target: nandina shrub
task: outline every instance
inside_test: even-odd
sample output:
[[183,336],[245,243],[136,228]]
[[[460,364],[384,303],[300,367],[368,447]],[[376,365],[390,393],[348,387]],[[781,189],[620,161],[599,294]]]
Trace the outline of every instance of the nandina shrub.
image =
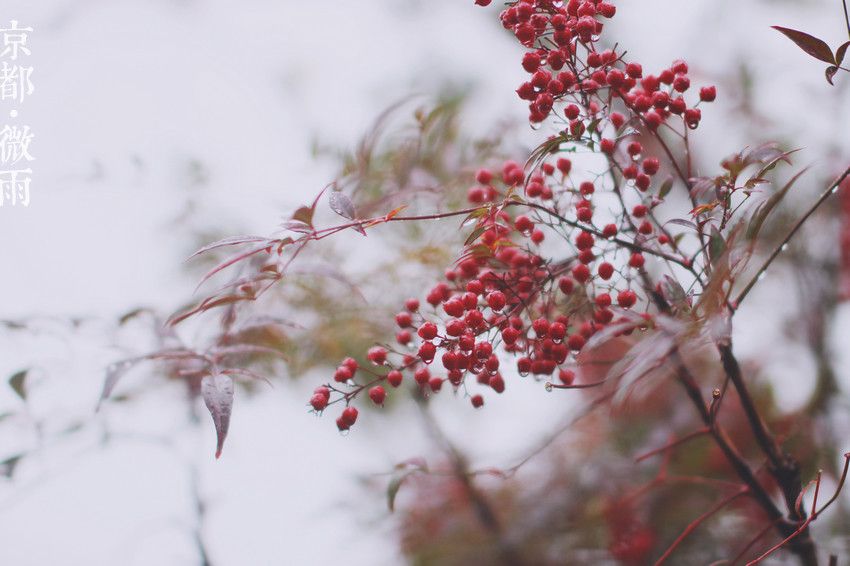
[[[330,415],[339,431],[350,431],[365,417],[364,405],[381,407],[405,391],[421,402],[433,395],[452,394],[484,412],[493,395],[510,395],[512,380],[529,378],[541,381],[541,392],[580,395],[589,410],[607,406],[612,417],[574,425],[588,434],[579,442],[553,448],[553,453],[583,454],[566,467],[557,458],[548,490],[564,496],[532,504],[518,482],[483,489],[459,452],[448,441],[446,465],[402,464],[390,487],[390,504],[404,481],[423,492],[404,517],[404,547],[411,556],[438,558],[444,563],[473,563],[457,550],[441,554],[433,541],[484,549],[484,563],[596,563],[613,559],[625,564],[660,563],[687,555],[689,561],[759,561],[781,549],[808,565],[819,563],[811,523],[838,498],[850,456],[832,474],[836,483],[827,495],[813,446],[814,426],[779,415],[755,378],[757,369],[738,362],[731,339],[737,311],[802,225],[850,175],[846,170],[781,235],[768,237],[775,211],[800,176],[779,183],[776,172],[793,154],[773,144],[756,145],[730,155],[710,177],[694,173],[691,142],[720,92],[712,85],[692,84],[687,62],[675,60],[662,69],[645,69],[607,34],[606,22],[617,15],[614,3],[591,0],[525,0],[507,3],[499,19],[523,48],[518,62],[529,75],[515,93],[528,107],[528,121],[541,132],[541,144],[528,154],[497,162],[484,160],[470,176],[465,204],[411,214],[398,198],[365,202],[363,177],[355,170],[292,214],[281,237],[236,237],[209,244],[202,254],[237,246],[243,249],[214,267],[204,280],[239,264],[243,269],[231,283],[171,320],[172,325],[215,308],[225,309],[220,352],[197,357],[201,392],[217,426],[219,455],[227,432],[233,400],[233,376],[254,374],[221,356],[263,353],[257,344],[228,349],[231,323],[287,278],[320,241],[342,234],[367,236],[392,223],[454,222],[464,241],[439,280],[414,286],[392,320],[395,336],[344,356],[307,401],[308,411]],[[542,543],[538,530],[524,536],[517,529],[533,508],[546,517],[565,517]],[[316,210],[323,197],[345,222],[325,227],[316,225]],[[708,533],[705,523],[721,513],[744,527]],[[615,456],[603,462],[591,449],[608,444]],[[588,480],[579,463],[594,460],[598,473]],[[837,71],[846,48],[830,57]],[[661,462],[654,470],[637,466],[653,459]],[[781,28],[805,49],[812,45]]]

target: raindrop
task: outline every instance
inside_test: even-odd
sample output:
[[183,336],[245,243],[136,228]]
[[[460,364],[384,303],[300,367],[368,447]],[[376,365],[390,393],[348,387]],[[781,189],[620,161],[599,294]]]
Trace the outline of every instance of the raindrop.
[[762,271],[758,276],[756,281],[760,281],[764,279],[766,275],[766,271]]
[[547,392],[551,392],[553,389],[553,384],[550,382],[546,382],[544,387]]

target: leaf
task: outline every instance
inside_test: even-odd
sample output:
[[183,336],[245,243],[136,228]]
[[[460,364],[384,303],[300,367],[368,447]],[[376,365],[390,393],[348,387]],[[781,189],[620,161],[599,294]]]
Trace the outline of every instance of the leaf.
[[847,49],[850,47],[850,40],[838,47],[835,53],[835,64],[838,66],[842,65]]
[[800,48],[813,57],[821,61],[831,64],[835,64],[835,60],[832,51],[826,43],[820,39],[803,32],[796,30],[779,26],[770,26],[793,41]]
[[30,369],[23,369],[10,376],[8,380],[9,385],[20,398],[25,401],[27,396],[25,386],[25,380]]
[[800,176],[802,176],[809,168],[804,168],[790,179],[781,189],[772,195],[756,210],[747,228],[746,237],[751,240],[757,237],[764,223],[771,212],[781,201]]
[[296,210],[293,214],[291,218],[296,221],[300,222],[312,228],[312,222],[314,210],[311,207],[303,206]]
[[709,255],[712,260],[715,260],[721,256],[726,249],[726,243],[720,231],[712,223],[711,226],[709,242],[708,248]]
[[659,198],[664,199],[669,193],[673,186],[673,176],[668,176],[663,182],[659,190]]
[[218,460],[222,452],[223,445],[227,435],[229,427],[234,395],[234,385],[231,377],[221,374],[207,375],[202,379],[201,392],[206,406],[211,414],[217,434],[217,444],[215,456]]
[[468,246],[475,241],[486,231],[488,227],[486,224],[483,224],[478,226],[475,230],[473,230],[464,242],[464,246]]
[[24,454],[17,454],[19,455],[12,456],[4,460],[0,461],[0,474],[8,478],[12,478],[15,470],[21,459],[23,458]]
[[389,511],[394,513],[395,499],[402,484],[413,472],[411,471],[406,471],[403,473],[394,475],[387,488],[387,502]]
[[332,210],[339,215],[350,220],[356,220],[356,210],[354,205],[350,198],[340,191],[335,190],[331,192],[329,199],[329,203]]
[[193,253],[188,259],[191,259],[199,255],[217,248],[228,246],[239,245],[246,243],[259,242],[264,242],[268,241],[268,238],[250,235],[244,235],[242,236],[236,236],[222,239],[206,245]]
[[675,218],[667,221],[665,224],[673,224],[682,226],[691,229],[695,231],[698,229],[697,225],[693,222],[688,220]]
[[839,71],[838,66],[829,66],[825,71],[826,80],[830,85],[834,85],[833,80],[834,75]]

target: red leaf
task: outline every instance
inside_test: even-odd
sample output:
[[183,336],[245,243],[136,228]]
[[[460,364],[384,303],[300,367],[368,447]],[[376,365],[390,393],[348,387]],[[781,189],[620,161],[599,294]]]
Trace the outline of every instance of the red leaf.
[[839,67],[842,63],[847,50],[850,45],[850,41],[843,44],[837,48],[835,56],[835,64]]
[[776,26],[771,27],[775,29],[790,39],[808,54],[817,59],[830,64],[835,64],[835,60],[832,51],[826,43],[818,38],[797,30]]

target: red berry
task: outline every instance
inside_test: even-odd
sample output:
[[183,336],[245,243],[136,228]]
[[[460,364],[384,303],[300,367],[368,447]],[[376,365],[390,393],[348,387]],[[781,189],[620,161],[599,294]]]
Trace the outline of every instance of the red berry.
[[418,335],[424,340],[432,340],[437,337],[438,331],[437,326],[433,323],[429,322],[426,322],[418,328]]
[[584,345],[585,345],[586,341],[585,337],[581,334],[573,334],[568,338],[567,343],[570,349],[577,351],[581,350]]
[[484,400],[482,395],[478,394],[475,395],[471,397],[471,402],[472,406],[476,408],[480,408],[484,404]]
[[414,375],[414,379],[419,385],[423,385],[427,384],[431,377],[430,373],[428,369],[429,368],[421,367],[415,371]]
[[578,281],[582,283],[586,282],[590,277],[590,271],[587,265],[581,263],[572,268],[572,273],[573,277]]
[[396,315],[395,320],[399,327],[403,328],[411,326],[412,322],[412,315],[408,312],[401,312]]
[[393,387],[397,387],[401,384],[403,379],[403,375],[401,371],[395,370],[391,370],[387,375],[387,382]]
[[561,382],[565,385],[573,385],[575,378],[575,374],[572,370],[566,369],[559,369],[559,378]]
[[644,160],[642,164],[642,168],[644,172],[648,175],[655,175],[658,171],[660,166],[659,159],[652,157]]
[[387,352],[384,348],[379,346],[376,346],[368,350],[367,357],[370,361],[376,365],[383,365],[386,360]]
[[353,372],[346,366],[339,366],[334,375],[334,379],[336,382],[343,383],[349,380],[353,377]]
[[413,312],[418,311],[420,305],[419,300],[414,298],[410,298],[405,301],[405,307],[408,311]]
[[637,296],[633,291],[629,290],[625,290],[618,293],[617,300],[619,306],[623,308],[628,308],[632,306],[636,303]]
[[716,86],[708,86],[700,88],[700,100],[707,102],[713,102],[716,98]]
[[310,399],[310,403],[315,411],[322,411],[326,407],[328,403],[328,398],[323,395],[318,394],[314,394]]
[[348,357],[343,360],[342,365],[345,366],[351,370],[353,375],[359,367],[358,362],[354,358]]
[[614,270],[614,266],[610,263],[604,262],[599,265],[598,269],[598,273],[600,277],[604,280],[609,280],[613,276]]
[[540,230],[534,230],[531,235],[530,239],[531,239],[533,243],[538,244],[540,244],[545,238],[545,234]]
[[643,267],[645,260],[643,255],[638,252],[634,252],[630,258],[629,263],[630,267],[639,268]]
[[526,233],[530,231],[534,228],[534,223],[528,217],[524,215],[519,215],[516,219],[514,223],[515,227],[519,232]]
[[458,317],[462,316],[465,310],[462,301],[458,299],[452,299],[443,304],[443,308],[446,313],[450,316],[454,317]]
[[618,233],[618,229],[616,225],[612,223],[606,225],[603,229],[602,233],[604,237],[609,238],[614,237]]
[[487,295],[486,299],[489,306],[493,311],[498,311],[502,310],[505,306],[507,301],[506,297],[504,293],[500,291],[493,291]]
[[434,377],[429,380],[428,384],[430,388],[433,392],[437,392],[442,388],[443,379],[438,377]]
[[385,389],[382,386],[378,385],[371,388],[368,393],[371,400],[377,405],[382,405],[385,399],[386,395]]
[[505,389],[505,383],[503,378],[500,373],[496,373],[489,378],[489,385],[492,389],[498,393],[502,393]]
[[358,415],[358,410],[354,407],[349,406],[344,409],[340,417],[342,421],[350,427],[356,422]]
[[559,287],[561,291],[565,294],[569,294],[573,291],[574,287],[574,281],[570,278],[565,276],[559,279]]

